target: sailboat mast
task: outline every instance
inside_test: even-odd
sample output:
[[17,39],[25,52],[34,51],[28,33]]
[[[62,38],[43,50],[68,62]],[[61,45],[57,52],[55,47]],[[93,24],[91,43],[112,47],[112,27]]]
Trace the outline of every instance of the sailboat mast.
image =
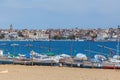
[[73,46],[73,41],[71,39],[70,50],[70,55],[72,58]]
[[117,53],[115,54],[119,55],[119,43],[120,45],[119,41],[120,41],[119,39],[120,35],[119,37],[120,26],[118,26],[117,33],[117,43],[118,41],[117,48]]

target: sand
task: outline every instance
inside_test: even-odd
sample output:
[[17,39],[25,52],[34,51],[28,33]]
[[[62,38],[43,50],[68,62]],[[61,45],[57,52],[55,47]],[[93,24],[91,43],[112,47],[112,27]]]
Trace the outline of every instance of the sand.
[[0,65],[0,80],[120,80],[120,70],[116,70],[104,69],[93,69],[77,68],[61,67],[57,67],[45,66],[32,66],[16,65]]

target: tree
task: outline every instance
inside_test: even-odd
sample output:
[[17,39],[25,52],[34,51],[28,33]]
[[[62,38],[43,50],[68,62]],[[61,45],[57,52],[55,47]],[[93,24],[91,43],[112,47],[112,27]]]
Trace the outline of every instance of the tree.
[[21,33],[23,32],[18,32],[18,36],[20,37],[24,37],[25,36]]
[[75,39],[75,35],[70,35],[69,34],[68,39],[74,40]]
[[56,40],[66,39],[67,38],[60,36],[56,35],[52,38]]
[[34,33],[35,37],[37,34],[38,33]]
[[1,34],[0,37],[0,39],[3,39],[5,37],[4,34]]
[[52,38],[56,40],[60,40],[62,38],[60,36],[56,35]]

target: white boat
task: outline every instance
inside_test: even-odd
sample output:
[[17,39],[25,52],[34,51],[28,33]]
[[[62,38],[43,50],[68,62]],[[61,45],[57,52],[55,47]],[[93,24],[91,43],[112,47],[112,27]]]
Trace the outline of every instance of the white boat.
[[52,63],[55,64],[59,62],[60,56],[48,56],[45,54],[41,54],[34,52],[36,51],[31,51],[30,53],[32,59],[33,57],[33,62],[34,64],[38,64],[51,65]]
[[9,46],[19,46],[19,44],[14,43]]
[[72,56],[66,54],[62,54],[59,56],[63,57],[67,57],[65,58],[69,57],[68,58]]
[[108,59],[104,56],[102,55],[94,55],[95,60],[96,59],[100,59],[98,60],[104,61]]
[[3,50],[0,50],[0,57],[4,56],[3,55]]
[[85,54],[79,53],[77,54],[76,54],[75,58],[82,60],[87,60],[87,56]]
[[111,58],[110,57],[109,62],[114,63],[120,63],[120,60],[113,58]]
[[114,55],[113,58],[114,59],[120,60],[120,55]]

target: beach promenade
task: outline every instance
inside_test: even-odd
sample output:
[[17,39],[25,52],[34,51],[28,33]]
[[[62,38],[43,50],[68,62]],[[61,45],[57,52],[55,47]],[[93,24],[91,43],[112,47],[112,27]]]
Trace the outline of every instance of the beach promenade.
[[120,80],[120,71],[118,70],[117,70],[111,69],[113,70],[107,69],[92,69],[78,68],[62,67],[40,66],[32,66],[16,65],[0,65],[0,80]]

